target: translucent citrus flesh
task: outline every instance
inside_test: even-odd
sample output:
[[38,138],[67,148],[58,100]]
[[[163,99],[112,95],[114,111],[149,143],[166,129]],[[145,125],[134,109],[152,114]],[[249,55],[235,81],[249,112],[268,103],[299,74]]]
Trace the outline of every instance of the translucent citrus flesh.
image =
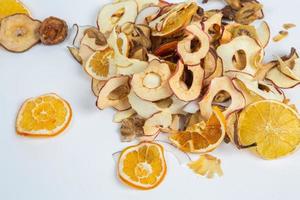
[[178,148],[185,152],[207,152],[213,150],[216,146],[220,144],[223,139],[225,135],[225,120],[223,115],[219,109],[214,108],[214,112],[207,122],[201,122],[192,126],[185,131],[171,134],[169,138]]
[[122,180],[129,185],[141,189],[150,189],[156,186],[161,182],[165,175],[166,167],[165,161],[163,153],[163,149],[160,145],[153,143],[145,142],[135,146],[129,147],[124,150],[121,155],[119,161],[119,175]]
[[31,15],[30,14],[28,10],[20,1],[14,0],[0,0],[0,20],[8,16],[19,13]]
[[274,101],[266,100],[264,101],[260,101],[250,105],[241,113],[239,120],[238,131],[239,141],[241,145],[246,146],[251,145],[256,143],[256,150],[258,154],[262,157],[266,159],[275,159],[286,155],[290,153],[296,149],[300,142],[300,122],[298,114],[291,108],[285,104]]
[[71,111],[69,105],[63,100],[57,96],[52,94],[47,94],[49,95],[45,95],[27,100],[23,105],[18,115],[17,122],[17,132],[21,134],[30,135],[54,135],[62,131],[66,127],[70,120],[71,116]]
[[88,66],[91,68],[92,73],[96,75],[96,76],[100,76],[105,77],[108,75],[109,71],[109,63],[108,58],[112,56],[113,54],[113,50],[109,48],[106,49],[102,51],[97,51],[93,56],[93,57],[90,62]]

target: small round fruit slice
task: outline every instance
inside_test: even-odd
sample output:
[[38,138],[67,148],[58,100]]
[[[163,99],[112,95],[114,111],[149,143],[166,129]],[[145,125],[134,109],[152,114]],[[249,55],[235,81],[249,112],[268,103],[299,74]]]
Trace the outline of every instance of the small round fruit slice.
[[110,48],[106,48],[106,49],[101,51],[97,51],[91,55],[89,59],[87,61],[84,67],[85,71],[93,78],[97,80],[107,80],[114,72],[110,71],[112,70],[109,66],[109,59],[112,58],[112,57],[114,53],[112,49]]
[[137,145],[128,147],[123,150],[119,158],[118,165],[117,170],[118,168],[118,175],[122,182],[137,189],[146,190],[154,188],[160,184],[164,178],[166,174],[167,169],[165,160],[164,155],[164,150],[162,146],[156,143],[150,142],[143,142]]
[[225,136],[226,123],[225,118],[219,108],[213,106],[213,113],[210,117],[207,122],[202,121],[189,127],[184,131],[180,132],[172,133],[169,138],[171,142],[184,152],[197,153],[204,153],[209,152],[213,150],[220,145],[223,140]]
[[6,49],[13,52],[23,52],[29,49],[39,42],[40,41],[40,37],[38,32],[41,22],[37,20],[31,19],[28,15],[24,14],[14,14],[16,15],[12,15],[5,18],[0,21],[0,44]]
[[21,14],[25,14],[30,15],[30,13],[28,9],[19,1],[17,0],[0,0],[0,20],[8,16],[13,15],[18,13]]
[[287,155],[295,150],[299,146],[300,140],[300,118],[297,112],[287,105],[273,100],[263,100],[251,104],[242,111],[239,118],[238,123],[238,138],[240,145],[244,146],[248,146],[256,144],[255,149],[260,156],[265,159],[275,159]]
[[56,94],[51,93],[39,96],[40,97],[31,98],[25,101],[22,106],[18,114],[16,122],[16,130],[18,134],[28,136],[39,136],[41,137],[54,136],[62,132],[69,124],[71,120],[72,116],[72,111],[70,106],[68,102],[67,102]]

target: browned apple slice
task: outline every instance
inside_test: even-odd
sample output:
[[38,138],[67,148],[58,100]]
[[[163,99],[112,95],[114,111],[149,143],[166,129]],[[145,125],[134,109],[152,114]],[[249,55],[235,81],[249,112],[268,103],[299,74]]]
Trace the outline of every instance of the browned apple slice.
[[[181,41],[178,42],[177,49],[178,53],[182,59],[185,65],[197,65],[201,62],[199,61],[206,56],[209,50],[210,44],[208,35],[203,31],[201,25],[199,24],[192,24],[186,27],[186,31],[188,32],[188,36]],[[193,51],[191,46],[194,39],[195,39],[199,42],[199,46],[197,50]]]
[[40,41],[39,30],[41,23],[40,21],[32,19],[32,18],[25,14],[16,14],[3,18],[0,22],[0,43],[3,47],[9,51],[19,53],[23,52],[29,49],[39,42]]
[[120,76],[118,77],[114,77],[108,80],[104,86],[101,89],[98,96],[97,102],[97,106],[99,109],[103,109],[114,106],[118,105],[122,100],[126,99],[129,92],[129,77],[127,76]]
[[180,62],[179,60],[176,71],[173,76],[169,79],[169,84],[175,95],[180,99],[184,101],[190,101],[194,100],[199,97],[200,93],[201,93],[202,85],[204,77],[204,71],[201,67],[201,65],[193,66],[188,66],[187,68],[192,74],[193,78],[191,86],[189,87],[180,79],[182,78],[184,71],[184,65],[181,60]]
[[150,101],[156,101],[170,97],[173,93],[168,84],[168,80],[171,75],[171,72],[167,63],[161,62],[158,60],[154,60],[150,62],[148,67],[146,68],[144,72],[136,73],[133,76],[131,82],[131,86],[136,95],[143,99]]
[[207,92],[203,98],[199,103],[200,111],[202,116],[206,119],[208,119],[212,113],[212,103],[216,95],[221,91],[225,91],[229,93],[231,97],[231,103],[227,109],[223,112],[224,116],[228,117],[229,114],[235,111],[242,109],[245,105],[245,100],[243,96],[234,86],[230,78],[226,76],[222,76],[224,77],[220,77],[214,78],[211,82],[211,83]]

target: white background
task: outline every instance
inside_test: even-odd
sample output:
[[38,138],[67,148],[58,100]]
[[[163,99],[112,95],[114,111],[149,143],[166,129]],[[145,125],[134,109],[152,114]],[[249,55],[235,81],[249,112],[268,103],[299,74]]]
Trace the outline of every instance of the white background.
[[[238,151],[231,145],[223,145],[213,154],[222,159],[222,165],[225,176],[211,180],[194,175],[187,167],[179,165],[174,156],[167,154],[168,173],[165,179],[159,187],[150,191],[138,191],[124,186],[117,181],[115,166],[111,154],[128,145],[119,141],[118,125],[112,123],[113,110],[99,111],[95,106],[95,98],[90,91],[90,79],[69,54],[66,47],[71,42],[67,41],[61,45],[50,47],[39,45],[23,54],[13,54],[0,49],[0,200],[7,200],[76,200],[83,199],[87,200],[102,199],[203,199],[241,199],[245,200],[260,199],[299,199],[300,159],[300,151],[286,158],[273,161],[266,161],[258,158],[246,151]],[[49,92],[55,92],[62,96],[70,102],[74,112],[74,116],[70,127],[63,133],[55,138],[45,139],[36,139],[21,137],[15,134],[14,128],[17,111],[24,100],[29,97],[36,96]],[[72,23],[87,24],[95,24],[96,15],[101,6],[108,1],[98,0],[84,0],[80,1],[68,0],[61,1],[57,0],[48,1],[44,0],[24,0],[35,18],[42,19],[52,15],[65,19],[71,27]],[[270,45],[267,51],[267,58],[288,53],[291,46],[300,49],[299,1],[291,0],[263,0],[266,19],[270,24],[274,36],[279,31],[283,23],[289,22],[298,23],[299,27],[290,31],[290,36],[282,42]],[[286,92],[292,100],[300,108],[300,88],[296,88]],[[210,5],[223,5],[214,0]]]

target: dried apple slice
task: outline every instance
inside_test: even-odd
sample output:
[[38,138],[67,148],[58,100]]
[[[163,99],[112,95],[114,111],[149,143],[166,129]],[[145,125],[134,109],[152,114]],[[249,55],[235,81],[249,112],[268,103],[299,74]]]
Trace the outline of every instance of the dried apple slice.
[[209,85],[211,81],[212,80],[217,77],[219,77],[223,75],[223,63],[222,61],[218,56],[215,69],[213,73],[208,77],[204,79],[203,85],[204,87]]
[[91,55],[95,53],[96,52],[89,47],[85,45],[81,45],[78,52],[78,56],[80,57],[82,62],[81,61],[82,66],[86,66],[85,65],[87,61],[91,56]]
[[84,34],[81,40],[81,45],[85,45],[89,47],[95,51],[99,51],[104,50],[108,47],[106,39],[104,35],[98,29],[94,27],[89,27],[91,28],[87,28],[84,32]]
[[170,97],[173,93],[168,84],[168,80],[171,75],[171,72],[168,65],[165,63],[161,62],[158,60],[154,60],[150,62],[148,67],[143,72],[137,73],[134,74],[131,81],[131,86],[136,95],[143,99],[150,101],[156,101]]
[[92,80],[91,86],[93,94],[97,97],[98,97],[98,95],[103,86],[105,85],[106,81],[94,79],[92,79]]
[[221,37],[222,35],[223,30],[222,26],[222,22],[223,14],[220,12],[219,12],[209,17],[204,23],[203,21],[204,26],[204,30],[206,34],[210,35],[210,41],[212,42]]
[[135,22],[135,24],[147,24],[159,14],[161,9],[160,8],[159,6],[151,6],[146,8],[145,8],[140,11],[137,16]]
[[[201,25],[199,24],[192,24],[186,27],[186,31],[188,32],[188,36],[181,41],[178,42],[177,49],[178,53],[182,59],[185,65],[197,65],[201,62],[199,61],[206,56],[209,50],[210,44],[208,35],[203,31]],[[199,41],[200,45],[199,49],[193,52],[191,46],[193,39],[197,39]]]
[[136,1],[134,0],[128,0],[119,2],[115,3],[107,4],[100,10],[98,17],[97,23],[99,28],[101,32],[105,34],[111,32],[115,26],[120,26],[127,22],[134,22],[137,15],[137,10],[138,10]]
[[199,103],[200,111],[202,116],[206,119],[208,119],[212,113],[212,103],[214,99],[215,96],[221,91],[225,91],[229,93],[231,97],[231,103],[227,109],[223,112],[224,116],[226,117],[231,113],[238,110],[242,109],[245,105],[245,100],[243,96],[234,86],[230,78],[225,76],[221,77],[217,77],[212,80],[207,92],[203,98]]
[[184,65],[181,60],[180,62],[179,60],[176,71],[173,76],[169,79],[169,83],[170,87],[176,96],[180,99],[184,101],[190,101],[194,100],[199,97],[200,93],[201,93],[202,85],[204,77],[204,71],[201,67],[201,65],[193,66],[188,66],[187,68],[193,75],[193,80],[191,85],[188,89],[188,86],[180,79],[183,75],[184,71]]
[[20,53],[25,51],[29,49],[39,42],[40,41],[39,30],[41,23],[40,21],[32,19],[32,18],[25,14],[16,14],[3,18],[0,22],[0,43],[3,47],[9,51],[14,52]]
[[270,80],[277,86],[281,88],[286,89],[292,88],[300,84],[300,81],[295,80],[287,76],[281,72],[280,72],[278,68],[272,68],[267,74],[266,79]]
[[257,36],[263,48],[265,48],[268,44],[270,40],[271,36],[270,28],[267,22],[265,21],[263,21],[256,30],[257,34]]
[[153,136],[155,137],[159,132],[161,128],[168,128],[172,123],[172,116],[170,113],[166,112],[161,112],[156,114],[155,114],[150,118],[145,121],[145,123],[143,127],[145,137],[146,136]]
[[[116,103],[118,104],[111,106],[118,111],[123,111],[127,110],[131,108],[131,106],[127,97],[123,97],[125,98],[120,99],[119,103]],[[126,96],[129,92],[129,87],[127,87],[127,84],[125,87],[121,87],[119,88],[123,91],[119,92],[115,92],[114,90],[113,94],[115,93],[114,97],[115,96],[117,95],[117,97],[121,95]]]
[[113,122],[118,123],[119,123],[128,118],[134,115],[135,114],[137,113],[132,109],[127,109],[129,110],[119,111],[116,113],[115,114],[113,120]]
[[117,77],[114,77],[108,80],[104,86],[101,89],[98,96],[97,102],[96,104],[99,109],[104,109],[118,104],[125,98],[127,98],[129,87],[129,77],[127,76],[121,76]]
[[279,56],[278,58],[278,63],[279,61],[278,67],[281,72],[292,79],[297,80],[295,81],[300,81],[300,59],[298,58],[293,60],[293,61],[292,65],[289,66],[287,62],[283,61]]
[[[257,42],[253,39],[248,36],[243,35],[235,38],[230,42],[226,44],[220,45],[217,49],[217,54],[219,55],[223,62],[224,70],[227,71],[231,70],[236,71],[236,70],[245,72],[250,74],[254,74],[256,70],[254,65],[253,63],[255,58],[257,58],[257,54],[262,54],[263,56],[263,50]],[[243,51],[245,55],[246,60],[246,64],[244,69],[240,69],[236,68],[236,67],[233,60],[234,56],[238,51]],[[261,58],[262,60],[262,55]]]
[[199,106],[198,101],[194,100],[196,101],[192,101],[187,104],[183,109],[184,112],[191,113],[193,114],[199,111]]

